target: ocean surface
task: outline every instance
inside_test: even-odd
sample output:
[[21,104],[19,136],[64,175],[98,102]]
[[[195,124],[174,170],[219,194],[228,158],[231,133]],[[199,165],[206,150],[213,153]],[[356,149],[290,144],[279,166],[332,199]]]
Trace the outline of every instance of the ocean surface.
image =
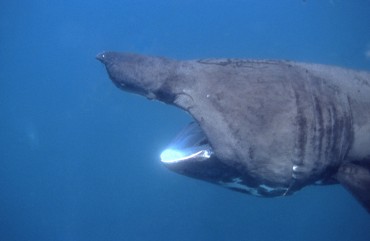
[[191,118],[184,112],[171,106],[120,91],[110,81],[103,65],[95,59],[96,54],[105,50],[132,52],[181,59],[220,57],[274,59],[284,59],[335,65],[370,71],[370,0],[281,0],[180,0],[132,1],[94,0],[90,1],[20,0],[7,1],[1,0],[0,6],[0,241],[37,241],[200,240],[224,241],[243,240],[253,241],[300,240],[370,241],[370,215],[340,186],[308,187],[289,197],[266,199],[245,195],[176,174],[161,165],[158,155]]

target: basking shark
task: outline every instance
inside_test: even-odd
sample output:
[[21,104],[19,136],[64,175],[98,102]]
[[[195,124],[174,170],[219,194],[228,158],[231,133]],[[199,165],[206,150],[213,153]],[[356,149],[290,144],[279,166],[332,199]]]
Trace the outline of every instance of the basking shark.
[[170,169],[181,174],[213,183],[241,192],[263,197],[270,197],[290,195],[308,185],[317,185],[342,184],[370,213],[370,73],[331,66],[274,60],[226,59],[207,59],[180,61],[164,58],[129,53],[103,52],[96,57],[105,65],[110,78],[117,87],[125,91],[131,92],[181,108],[190,114],[194,120],[181,132],[161,155],[161,162]]

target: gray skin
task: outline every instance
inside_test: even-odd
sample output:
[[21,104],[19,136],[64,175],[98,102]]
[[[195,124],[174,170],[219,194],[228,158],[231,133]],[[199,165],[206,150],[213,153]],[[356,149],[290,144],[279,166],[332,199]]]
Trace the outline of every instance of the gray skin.
[[[356,197],[370,213],[370,73],[330,66],[282,61],[235,59],[208,59],[184,61],[126,53],[105,52],[96,56],[106,67],[110,77],[120,89],[138,94],[176,106],[188,112],[199,125],[213,151],[212,164],[196,167],[219,171],[217,176],[209,177],[199,171],[195,174],[181,169],[186,166],[189,170],[190,164],[182,163],[172,169],[183,174],[226,186],[232,189],[262,196],[281,196],[291,194],[307,185],[340,183]],[[240,184],[249,188],[237,188]],[[229,182],[238,185],[223,185]],[[250,188],[256,191],[245,191]]]

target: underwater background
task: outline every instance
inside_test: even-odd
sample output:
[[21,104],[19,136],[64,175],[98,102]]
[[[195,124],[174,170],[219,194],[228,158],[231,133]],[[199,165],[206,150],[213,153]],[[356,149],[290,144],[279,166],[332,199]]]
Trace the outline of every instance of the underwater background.
[[370,215],[340,186],[308,187],[289,197],[267,199],[248,196],[176,174],[162,166],[159,160],[160,153],[173,138],[192,118],[179,109],[118,90],[110,81],[103,65],[95,59],[96,54],[105,50],[124,51],[182,59],[218,57],[284,59],[335,65],[370,71],[370,0],[284,0],[280,1],[266,0],[181,0],[133,1],[95,0],[91,1],[19,0],[8,1],[2,0],[0,6],[0,241],[18,241],[173,240],[349,240],[353,241],[370,240]]

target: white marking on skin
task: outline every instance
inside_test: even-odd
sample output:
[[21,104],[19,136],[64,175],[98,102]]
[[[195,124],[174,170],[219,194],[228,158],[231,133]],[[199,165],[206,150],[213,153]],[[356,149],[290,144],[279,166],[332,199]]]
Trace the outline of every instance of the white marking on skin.
[[264,184],[263,184],[258,187],[260,187],[264,189],[268,192],[274,191],[275,189]]
[[297,165],[293,165],[292,170],[292,178],[297,179],[297,175],[298,174],[294,173],[299,171],[299,166]]
[[232,182],[224,182],[220,181],[219,184],[227,188],[233,188],[247,191],[249,193],[256,196],[262,196],[258,193],[257,189],[247,186],[241,183],[242,181],[239,177],[237,178],[232,179]]
[[286,191],[287,189],[288,188],[280,187],[271,187],[264,184],[260,185],[259,187],[264,189],[264,190],[268,192],[279,191]]

